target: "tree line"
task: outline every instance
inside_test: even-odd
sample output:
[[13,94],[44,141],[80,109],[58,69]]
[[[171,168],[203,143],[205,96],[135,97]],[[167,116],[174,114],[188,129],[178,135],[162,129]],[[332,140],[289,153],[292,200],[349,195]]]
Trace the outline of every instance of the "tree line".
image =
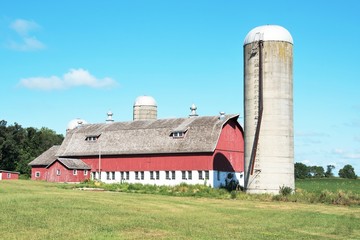
[[[308,166],[302,163],[295,163],[295,178],[299,179],[312,178],[325,178],[334,177],[334,175],[333,171],[336,167],[333,165],[327,165],[327,168],[325,172],[325,169],[321,166]],[[347,164],[343,168],[339,170],[338,175],[342,178],[357,179],[357,176],[354,169],[351,165]]]
[[0,170],[16,171],[26,175],[30,175],[31,169],[27,164],[52,146],[61,144],[64,138],[63,134],[58,134],[54,131],[45,127],[38,129],[32,127],[24,128],[17,123],[8,126],[6,120],[0,120]]

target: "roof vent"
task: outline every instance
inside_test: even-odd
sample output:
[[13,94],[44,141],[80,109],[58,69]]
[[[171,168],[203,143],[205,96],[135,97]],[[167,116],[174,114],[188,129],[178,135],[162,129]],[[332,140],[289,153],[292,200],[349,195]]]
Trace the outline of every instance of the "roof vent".
[[225,119],[225,112],[220,112],[219,120],[221,120]]
[[191,112],[189,116],[191,119],[191,117],[195,117],[199,115],[196,113],[197,107],[196,108],[195,104],[191,104],[193,105],[190,107]]
[[107,114],[108,118],[106,119],[106,123],[113,123],[114,121],[112,118],[113,114],[110,110]]

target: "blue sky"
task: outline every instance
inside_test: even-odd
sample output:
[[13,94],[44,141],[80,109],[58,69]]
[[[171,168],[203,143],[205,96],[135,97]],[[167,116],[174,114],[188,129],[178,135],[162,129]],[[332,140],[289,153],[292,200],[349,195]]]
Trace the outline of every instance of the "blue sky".
[[199,1],[152,1],[148,0],[108,1],[71,0],[55,1],[33,1],[1,0],[0,5],[0,94],[1,98],[0,117],[10,124],[16,122],[25,127],[47,127],[63,134],[69,121],[79,117],[91,123],[105,122],[107,111],[112,110],[116,121],[132,121],[132,107],[136,96],[151,95],[158,101],[158,118],[185,117],[190,113],[189,108],[193,102],[198,106],[198,115],[217,115],[219,111],[243,114],[243,41],[247,33],[256,26],[268,24],[278,24],[289,30],[294,40],[294,101],[295,161],[311,165],[336,165],[335,173],[346,164],[352,164],[360,176],[360,132],[359,61],[360,49],[359,45],[360,1],[306,1]]

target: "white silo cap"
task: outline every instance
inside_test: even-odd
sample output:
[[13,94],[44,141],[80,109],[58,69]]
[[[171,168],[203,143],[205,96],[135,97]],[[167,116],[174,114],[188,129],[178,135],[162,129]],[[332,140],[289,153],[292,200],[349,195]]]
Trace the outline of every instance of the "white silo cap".
[[291,35],[288,30],[283,27],[276,25],[263,25],[265,26],[260,26],[256,27],[250,31],[247,35],[244,40],[244,45],[261,40],[266,41],[281,41],[288,42],[292,44],[293,44],[293,39]]
[[134,106],[157,106],[157,104],[154,98],[150,96],[144,96],[146,95],[137,97],[134,103]]
[[68,123],[67,128],[67,130],[71,130],[83,124],[87,124],[88,123],[84,120],[79,118],[77,118],[72,120]]

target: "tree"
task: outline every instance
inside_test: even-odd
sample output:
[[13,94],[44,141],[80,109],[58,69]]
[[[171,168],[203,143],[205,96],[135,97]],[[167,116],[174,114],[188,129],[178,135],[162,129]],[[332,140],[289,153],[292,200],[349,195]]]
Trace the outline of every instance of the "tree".
[[309,167],[302,163],[295,163],[295,178],[300,179],[304,179],[309,177],[310,176],[309,171]]
[[63,140],[63,136],[50,129],[44,127],[39,130],[31,127],[27,128],[24,128],[20,125],[16,123],[13,125],[7,126],[7,122],[4,120],[0,120],[0,169],[12,171],[17,171],[23,174],[30,175],[30,168],[27,164],[52,146],[60,144]]
[[309,166],[309,171],[311,176],[315,178],[320,178],[324,177],[325,173],[324,172],[324,168],[321,166],[311,166],[310,168]]
[[332,171],[334,168],[335,170],[335,166],[333,165],[327,165],[327,169],[325,173],[325,177],[329,177],[327,178],[331,177],[335,176],[334,175]]
[[356,176],[354,168],[350,165],[348,164],[343,167],[343,168],[339,170],[339,173],[338,173],[341,178],[357,179],[357,174]]

